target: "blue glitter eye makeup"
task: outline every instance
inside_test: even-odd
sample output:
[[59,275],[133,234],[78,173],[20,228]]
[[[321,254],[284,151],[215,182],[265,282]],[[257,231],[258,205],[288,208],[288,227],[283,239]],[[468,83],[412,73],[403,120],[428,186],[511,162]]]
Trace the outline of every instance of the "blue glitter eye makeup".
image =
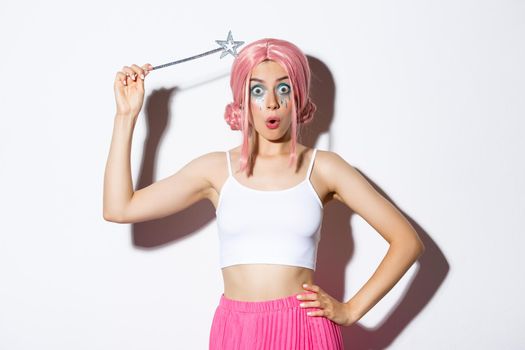
[[289,85],[284,83],[281,83],[277,88],[279,94],[285,95],[289,94],[291,89]]
[[261,86],[257,85],[256,85],[252,87],[251,90],[252,95],[259,97],[263,95],[264,94],[264,90]]
[[253,96],[255,102],[259,108],[259,110],[262,110],[263,108],[266,92],[265,88],[263,86],[259,85],[255,85],[250,88],[252,98]]
[[[268,91],[264,85],[257,84],[250,87],[250,93],[252,98],[259,108],[259,110],[263,110],[265,103],[266,95]],[[291,91],[290,85],[286,83],[280,83],[275,89],[279,103],[287,108],[290,97]]]

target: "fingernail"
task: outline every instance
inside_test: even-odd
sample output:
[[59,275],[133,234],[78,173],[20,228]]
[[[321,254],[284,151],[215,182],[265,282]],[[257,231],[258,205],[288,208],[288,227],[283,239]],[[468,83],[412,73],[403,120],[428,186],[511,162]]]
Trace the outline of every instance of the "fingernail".
[[302,294],[301,296],[300,294],[296,296],[298,298],[296,299],[301,299],[302,298]]
[[307,284],[303,284],[303,287],[307,287],[308,285]]
[[145,76],[142,74],[140,74],[140,77],[143,79],[145,79]]
[[126,85],[127,85],[127,82],[124,80],[123,84]]

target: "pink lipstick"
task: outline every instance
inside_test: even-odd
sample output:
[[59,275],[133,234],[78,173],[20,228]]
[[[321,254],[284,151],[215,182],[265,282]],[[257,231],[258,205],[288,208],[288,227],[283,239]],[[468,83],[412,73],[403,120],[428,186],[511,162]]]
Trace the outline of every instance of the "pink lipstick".
[[271,116],[266,119],[266,126],[270,129],[275,129],[279,127],[280,122],[280,118],[276,116]]

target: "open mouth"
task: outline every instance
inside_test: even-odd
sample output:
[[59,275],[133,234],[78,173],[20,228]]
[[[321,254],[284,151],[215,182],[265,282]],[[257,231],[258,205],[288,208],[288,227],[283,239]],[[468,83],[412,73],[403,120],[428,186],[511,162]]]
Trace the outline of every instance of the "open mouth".
[[270,117],[266,120],[266,124],[268,128],[273,129],[278,127],[280,123],[280,118],[276,117]]

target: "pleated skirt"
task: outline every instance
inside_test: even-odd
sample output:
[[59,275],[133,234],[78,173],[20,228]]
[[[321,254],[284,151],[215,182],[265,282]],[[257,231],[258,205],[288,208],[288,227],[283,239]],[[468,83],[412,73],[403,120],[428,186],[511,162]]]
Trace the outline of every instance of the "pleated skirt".
[[212,321],[209,340],[209,350],[294,350],[344,350],[343,341],[340,325],[323,316],[308,316],[306,312],[318,310],[320,308],[303,308],[298,305],[302,302],[296,298],[296,294],[281,298],[265,301],[242,301],[226,298],[222,293]]

